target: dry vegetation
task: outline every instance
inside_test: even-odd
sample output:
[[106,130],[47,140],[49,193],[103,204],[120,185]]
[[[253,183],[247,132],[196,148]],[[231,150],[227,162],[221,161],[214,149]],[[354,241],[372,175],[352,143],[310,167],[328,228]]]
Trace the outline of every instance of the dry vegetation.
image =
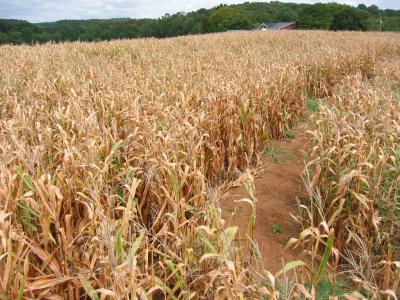
[[354,281],[358,290],[364,290],[364,294],[375,299],[386,294],[386,299],[399,297],[400,269],[400,84],[399,61],[398,57],[384,61],[380,60],[375,69],[377,73],[373,79],[366,81],[360,76],[352,76],[345,79],[335,90],[332,96],[322,100],[320,111],[313,121],[316,125],[312,133],[314,145],[304,178],[308,197],[301,208],[302,222],[305,228],[300,237],[299,243],[309,243],[313,258],[317,257],[321,243],[325,244],[330,230],[335,232],[335,250],[336,260],[331,264],[334,270],[344,270]]
[[[301,220],[306,231],[297,242],[309,247],[316,261],[327,242],[334,241],[333,254],[341,253],[341,261],[364,288],[378,297],[385,290],[394,294],[399,282],[399,193],[400,136],[399,99],[400,38],[397,34],[300,32],[233,33],[159,40],[152,39],[98,43],[70,43],[59,45],[0,47],[0,294],[3,299],[80,299],[85,294],[92,299],[109,298],[162,298],[162,294],[171,299],[260,298],[262,293],[272,299],[279,298],[278,283],[268,271],[257,273],[253,269],[254,260],[245,256],[238,247],[236,227],[224,228],[218,208],[219,185],[258,163],[258,155],[272,139],[282,138],[285,132],[305,111],[304,106],[308,97],[324,98],[320,114],[316,114],[315,143],[305,180],[310,197],[305,203]],[[295,298],[297,294],[314,297],[312,290],[308,293],[301,284],[292,287],[287,297]],[[318,281],[319,274],[311,274],[312,282]],[[365,256],[357,255],[360,250],[365,251]],[[335,269],[335,260],[329,263]]]

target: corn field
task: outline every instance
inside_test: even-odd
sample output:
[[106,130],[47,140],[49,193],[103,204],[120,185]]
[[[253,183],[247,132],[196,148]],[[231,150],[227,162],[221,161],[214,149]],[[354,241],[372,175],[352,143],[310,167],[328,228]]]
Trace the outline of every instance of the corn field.
[[256,299],[316,298],[312,290],[308,292],[302,282],[295,283],[286,297],[279,289],[279,279],[266,270],[255,271],[253,259],[240,250],[237,227],[226,227],[219,208],[220,186],[237,178],[239,172],[245,172],[257,165],[260,153],[272,140],[284,138],[286,130],[292,128],[300,117],[307,115],[306,104],[311,99],[320,103],[320,110],[310,116],[311,145],[304,178],[306,197],[301,198],[299,218],[304,230],[299,237],[290,241],[311,254],[316,263],[329,242],[333,241],[328,271],[332,278],[340,270],[350,271],[354,290],[366,290],[371,297],[399,298],[400,261],[400,35],[392,33],[333,33],[318,31],[226,33],[158,40],[154,39],[125,40],[99,43],[74,43],[0,47],[0,297],[4,299]]
[[364,81],[361,75],[344,78],[342,83],[335,88],[333,95],[323,100],[318,116],[315,116],[315,127],[312,133],[313,146],[304,179],[308,197],[301,204],[301,216],[304,230],[300,235],[300,239],[292,241],[300,244],[305,243],[310,246],[312,256],[317,257],[321,242],[324,245],[331,230],[335,232],[335,258],[332,264],[333,270],[338,270],[338,265],[350,276],[356,284],[357,289],[364,290],[369,298],[378,299],[383,296],[387,299],[395,299],[399,298],[400,268],[400,94],[399,60],[394,58],[379,63],[374,70],[378,73],[374,79]]

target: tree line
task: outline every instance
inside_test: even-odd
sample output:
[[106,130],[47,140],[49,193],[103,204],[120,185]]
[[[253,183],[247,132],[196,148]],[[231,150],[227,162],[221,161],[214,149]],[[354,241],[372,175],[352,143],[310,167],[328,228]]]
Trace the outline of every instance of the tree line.
[[102,20],[98,19],[88,20],[64,20],[55,22],[33,23],[21,20],[0,19],[0,44],[44,43],[50,41],[60,42],[67,41],[95,41],[144,37],[152,37],[161,38],[184,35],[257,28],[262,22],[275,22],[296,21],[301,29],[346,30],[379,31],[400,31],[400,10],[380,9],[374,5],[368,6],[361,4],[356,7],[334,3],[325,4],[319,3],[311,5],[307,4],[283,3],[275,1],[267,3],[260,2],[256,3],[247,2],[236,5],[222,5],[209,9],[201,9],[194,12],[185,13],[167,14],[157,19],[136,19],[126,18]]

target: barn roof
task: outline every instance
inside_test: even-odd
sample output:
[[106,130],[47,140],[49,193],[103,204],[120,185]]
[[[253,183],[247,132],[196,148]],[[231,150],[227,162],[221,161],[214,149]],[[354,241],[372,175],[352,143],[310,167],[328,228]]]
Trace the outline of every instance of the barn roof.
[[264,28],[273,30],[277,30],[282,29],[286,27],[297,23],[295,22],[277,22],[273,23],[274,22],[270,23],[262,23],[260,26],[260,28]]

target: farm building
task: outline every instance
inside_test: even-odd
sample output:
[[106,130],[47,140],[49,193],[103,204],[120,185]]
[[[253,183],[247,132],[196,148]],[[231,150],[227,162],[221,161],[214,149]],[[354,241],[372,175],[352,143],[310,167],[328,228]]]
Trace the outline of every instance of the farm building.
[[297,23],[295,22],[278,22],[274,23],[263,23],[257,28],[260,30],[275,30],[292,29],[296,29],[297,27]]

